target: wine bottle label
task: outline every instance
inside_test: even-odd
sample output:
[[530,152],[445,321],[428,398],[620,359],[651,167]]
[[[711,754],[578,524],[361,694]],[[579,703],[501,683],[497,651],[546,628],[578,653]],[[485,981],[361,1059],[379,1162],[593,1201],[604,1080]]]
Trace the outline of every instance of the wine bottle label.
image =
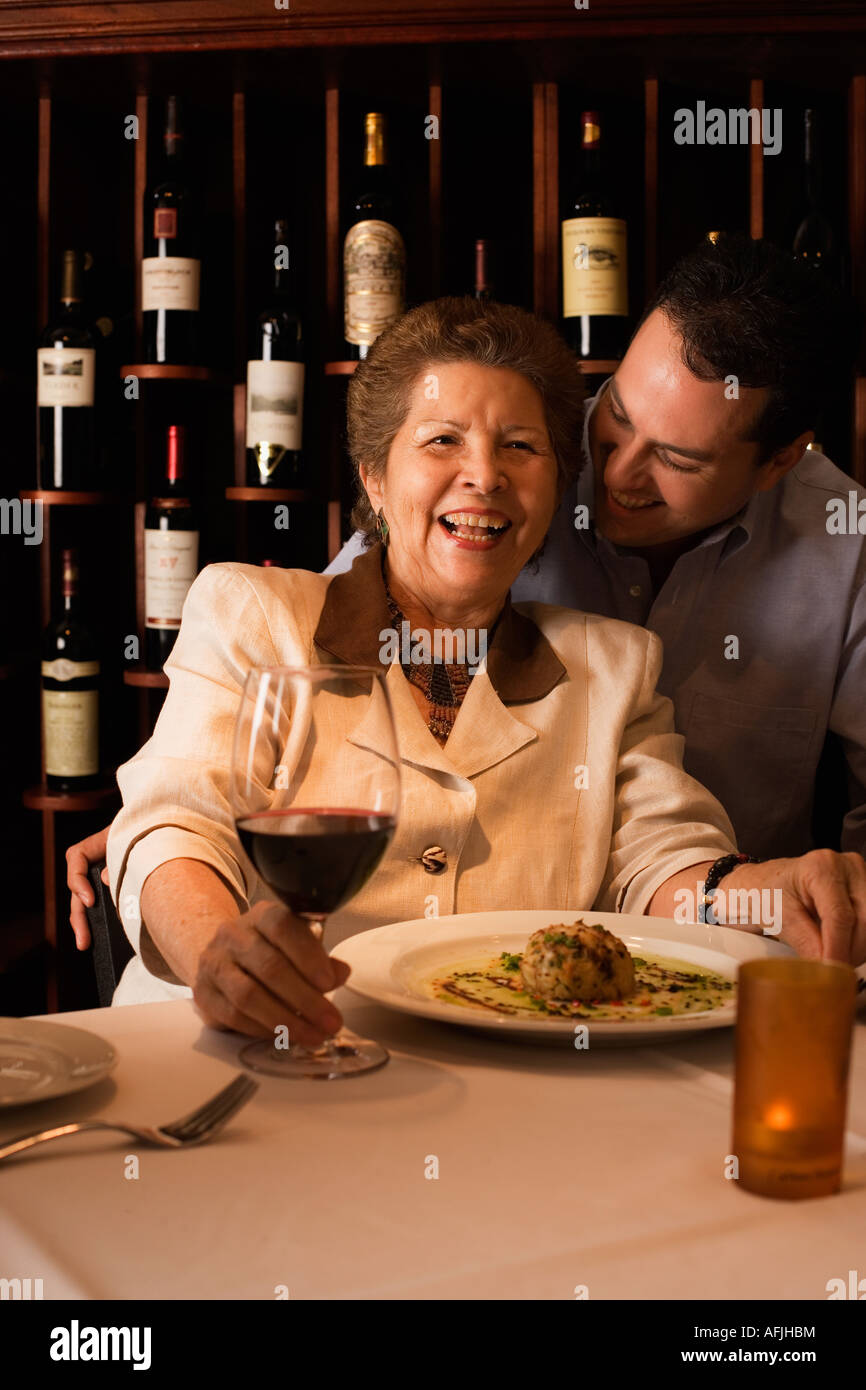
[[391,224],[380,220],[364,220],[353,225],[347,234],[344,245],[344,334],[347,341],[354,344],[372,345],[380,333],[400,317],[404,310],[405,248],[401,235]]
[[142,260],[142,308],[144,312],[161,309],[195,311],[199,310],[200,276],[200,261],[195,258],[170,257],[147,257]]
[[98,735],[98,694],[96,690],[74,691],[42,690],[42,704],[45,759],[45,770],[48,775],[61,777],[94,776],[99,770]]
[[99,675],[100,665],[99,661],[80,662],[71,660],[67,658],[57,658],[51,661],[42,661],[41,666],[41,676],[64,682]]
[[145,529],[145,624],[147,628],[164,629],[180,628],[182,607],[187,593],[198,571],[199,531],[172,530],[168,531]]
[[94,348],[38,348],[37,353],[37,403],[40,407],[67,406],[90,407],[94,406],[95,352]]
[[626,222],[620,219],[601,217],[570,218],[562,223],[563,291],[563,316],[567,318],[584,315],[623,316],[628,314]]
[[262,443],[275,444],[285,450],[300,451],[302,444],[303,394],[305,366],[300,362],[271,360],[249,360],[247,366],[246,448],[254,448]]

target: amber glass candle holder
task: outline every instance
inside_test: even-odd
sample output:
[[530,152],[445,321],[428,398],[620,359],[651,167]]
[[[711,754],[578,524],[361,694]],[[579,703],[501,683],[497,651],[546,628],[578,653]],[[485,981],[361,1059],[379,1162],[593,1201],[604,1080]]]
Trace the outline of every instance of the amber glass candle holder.
[[732,1153],[737,1159],[740,1186],[760,1195],[791,1199],[828,1195],[840,1189],[851,1039],[856,997],[856,974],[850,966],[836,962],[795,959],[768,959],[744,963],[739,970]]

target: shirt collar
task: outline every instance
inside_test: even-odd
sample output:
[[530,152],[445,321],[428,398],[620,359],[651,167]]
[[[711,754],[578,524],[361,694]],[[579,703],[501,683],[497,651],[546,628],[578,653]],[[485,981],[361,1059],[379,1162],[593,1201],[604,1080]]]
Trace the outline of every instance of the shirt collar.
[[[350,570],[336,575],[331,579],[314,638],[317,646],[342,662],[357,665],[388,667],[380,659],[382,632],[392,628],[381,567],[382,546],[378,543],[356,558]],[[486,656],[487,675],[503,703],[524,703],[544,698],[567,672],[546,637],[532,620],[514,609],[508,595]]]

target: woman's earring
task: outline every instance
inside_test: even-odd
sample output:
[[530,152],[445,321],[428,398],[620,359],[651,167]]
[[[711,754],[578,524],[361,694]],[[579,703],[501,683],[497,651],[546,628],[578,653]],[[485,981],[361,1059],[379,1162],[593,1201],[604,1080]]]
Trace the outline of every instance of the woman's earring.
[[383,546],[388,546],[389,527],[387,522],[384,517],[383,510],[380,508],[376,518],[376,525],[379,538]]

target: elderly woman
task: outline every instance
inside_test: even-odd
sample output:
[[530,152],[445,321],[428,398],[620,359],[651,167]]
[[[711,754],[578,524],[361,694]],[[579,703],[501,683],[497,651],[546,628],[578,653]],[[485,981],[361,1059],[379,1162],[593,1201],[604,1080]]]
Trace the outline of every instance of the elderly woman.
[[[580,452],[583,388],[575,362],[553,329],[514,307],[445,299],[414,309],[379,339],[348,387],[349,442],[360,485],[355,518],[370,543],[349,573],[333,576],[229,563],[207,566],[189,590],[179,637],[168,663],[169,691],[152,738],[117,774],[124,805],[111,827],[107,854],[112,892],[135,951],[114,999],[122,1003],[192,994],[206,1022],[264,1037],[286,1023],[296,1041],[313,1046],[340,1027],[340,1014],[324,994],[347,979],[348,967],[328,956],[304,923],[273,902],[242,856],[227,802],[232,726],[249,667],[342,662],[387,667],[402,760],[402,803],[397,833],[377,874],[327,928],[331,942],[379,924],[422,915],[431,893],[441,914],[503,908],[596,909],[672,915],[677,888],[695,889],[713,864],[736,850],[723,807],[682,769],[670,703],[655,692],[662,648],[656,635],[636,626],[537,604],[511,606],[509,586],[538,551]],[[487,656],[474,673],[457,663],[398,664],[407,655],[382,639],[405,623],[432,638],[442,628],[488,634]],[[786,860],[761,880],[786,886]],[[755,866],[741,866],[731,880],[747,888]]]

